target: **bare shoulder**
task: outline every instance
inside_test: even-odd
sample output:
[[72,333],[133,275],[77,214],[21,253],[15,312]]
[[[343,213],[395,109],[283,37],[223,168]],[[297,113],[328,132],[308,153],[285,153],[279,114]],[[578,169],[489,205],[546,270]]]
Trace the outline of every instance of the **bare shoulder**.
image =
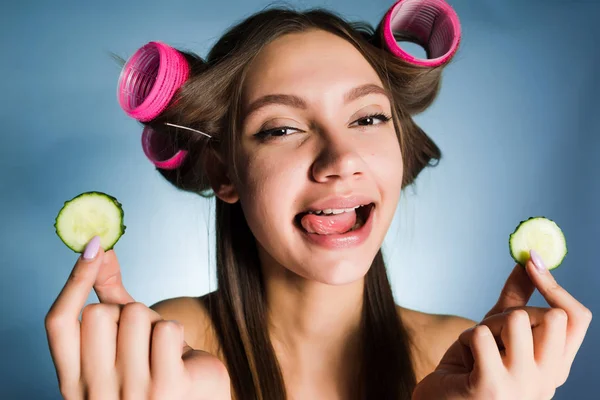
[[166,299],[156,303],[150,307],[160,315],[164,320],[175,320],[183,324],[185,340],[193,349],[204,350],[210,352],[213,342],[213,332],[211,319],[206,306],[205,300],[208,295],[200,297],[181,297]]
[[411,337],[412,343],[412,349],[418,381],[433,371],[447,350],[458,338],[461,332],[477,324],[476,322],[469,319],[458,316],[426,313],[397,306],[397,312],[408,331]]

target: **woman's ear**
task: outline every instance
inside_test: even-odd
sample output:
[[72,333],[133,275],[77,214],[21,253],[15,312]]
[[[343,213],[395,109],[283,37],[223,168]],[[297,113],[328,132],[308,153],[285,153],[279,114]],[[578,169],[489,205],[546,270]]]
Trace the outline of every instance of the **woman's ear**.
[[236,203],[239,199],[239,196],[233,184],[229,179],[227,175],[225,178],[228,182],[222,182],[216,185],[213,185],[213,190],[217,197],[219,197],[223,201],[230,204]]
[[221,157],[211,150],[211,156],[207,157],[205,168],[209,181],[215,195],[223,201],[230,204],[235,203],[240,199],[234,184],[230,178],[226,166]]

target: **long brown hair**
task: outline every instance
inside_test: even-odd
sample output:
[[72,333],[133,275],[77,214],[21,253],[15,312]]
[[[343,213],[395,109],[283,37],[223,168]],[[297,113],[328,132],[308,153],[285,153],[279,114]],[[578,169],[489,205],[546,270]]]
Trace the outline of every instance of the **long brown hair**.
[[[227,30],[210,51],[205,60],[190,52],[184,52],[192,68],[192,74],[165,112],[149,124],[176,148],[187,149],[189,154],[184,164],[176,170],[158,170],[166,179],[178,188],[205,196],[211,195],[209,177],[224,173],[222,166],[227,165],[234,174],[237,170],[235,163],[241,112],[240,98],[247,67],[264,46],[282,35],[319,29],[335,34],[353,44],[377,72],[384,85],[393,95],[392,114],[404,161],[403,188],[411,184],[423,168],[441,157],[439,148],[413,121],[412,116],[428,108],[438,93],[442,68],[416,67],[395,57],[382,48],[382,39],[372,27],[364,23],[350,23],[329,11],[318,9],[301,12],[280,8],[270,8],[253,15]],[[286,398],[284,380],[269,336],[261,268],[253,235],[247,224],[240,205],[226,203],[216,198],[217,290],[208,296],[208,308],[231,379],[234,396],[239,399],[281,400]],[[411,353],[411,336],[398,316],[381,249],[376,255],[365,278],[364,297],[361,326],[361,360],[360,397],[366,399],[410,399],[416,380]],[[164,125],[166,121],[210,133],[215,140],[208,140],[201,135]]]

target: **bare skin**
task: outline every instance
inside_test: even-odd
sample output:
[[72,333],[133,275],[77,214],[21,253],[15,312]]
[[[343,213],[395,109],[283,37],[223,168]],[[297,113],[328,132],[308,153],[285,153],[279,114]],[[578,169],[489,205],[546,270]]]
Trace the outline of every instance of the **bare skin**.
[[[415,371],[418,381],[433,372],[447,350],[458,338],[461,333],[476,324],[477,322],[458,316],[430,314],[397,306],[398,314],[407,328],[412,334],[414,343],[412,350]],[[192,348],[205,351],[217,356],[224,362],[219,350],[218,342],[204,304],[205,296],[197,298],[191,297],[183,297],[170,299],[159,302],[151,307],[166,320],[176,320],[184,324],[185,339]],[[326,375],[329,381],[322,384],[329,387],[341,387],[340,382],[334,379],[335,376],[350,376],[354,371],[346,369],[355,363],[336,363],[337,354],[326,350],[319,357],[327,358],[324,364],[337,364],[341,367],[338,372],[331,371]],[[311,380],[307,377],[302,384],[308,386],[297,389],[298,393],[288,387],[290,398],[302,398],[307,391],[323,394],[323,389],[315,386],[316,380]],[[317,363],[316,359],[304,359],[307,364]],[[345,398],[342,392],[331,398]],[[288,376],[293,376],[291,372],[283,372]],[[296,371],[303,369],[295,366]]]

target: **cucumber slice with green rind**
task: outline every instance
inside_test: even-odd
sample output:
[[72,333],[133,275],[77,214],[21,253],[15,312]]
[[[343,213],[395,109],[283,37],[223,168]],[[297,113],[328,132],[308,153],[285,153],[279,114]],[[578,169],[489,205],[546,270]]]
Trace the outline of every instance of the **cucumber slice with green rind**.
[[557,268],[562,262],[568,253],[565,236],[559,226],[553,221],[540,215],[539,217],[532,217],[526,220],[521,221],[509,238],[509,245],[511,256],[516,262],[524,266],[530,257],[530,250],[533,249],[539,254],[547,268],[550,270]]
[[76,253],[82,253],[87,243],[95,236],[99,235],[102,248],[106,251],[111,250],[126,230],[124,223],[124,214],[121,203],[114,197],[102,192],[93,191],[83,193],[64,203],[55,220],[54,226],[57,234],[64,244]]

